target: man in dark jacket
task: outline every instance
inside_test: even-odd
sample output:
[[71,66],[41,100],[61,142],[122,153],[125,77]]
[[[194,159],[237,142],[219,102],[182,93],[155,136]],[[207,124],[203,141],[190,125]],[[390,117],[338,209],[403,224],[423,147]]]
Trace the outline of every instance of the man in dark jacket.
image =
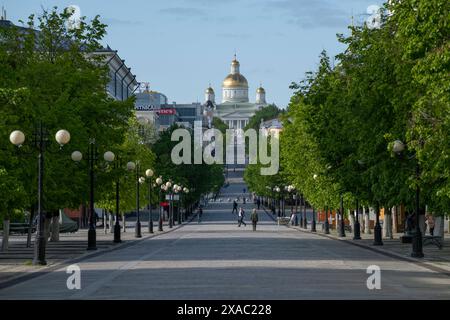
[[251,218],[252,223],[253,227],[253,231],[257,231],[256,230],[257,223],[259,219],[257,211],[255,208],[253,208],[252,213],[250,218]]
[[232,214],[236,213],[234,212],[238,213],[237,207],[237,203],[236,200],[233,200],[233,207]]

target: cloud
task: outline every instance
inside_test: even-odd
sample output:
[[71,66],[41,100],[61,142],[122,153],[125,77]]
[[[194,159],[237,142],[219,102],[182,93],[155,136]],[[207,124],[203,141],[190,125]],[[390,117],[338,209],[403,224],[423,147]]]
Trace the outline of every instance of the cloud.
[[142,21],[132,20],[127,20],[115,18],[104,18],[103,17],[102,22],[110,26],[115,25],[142,25],[143,23]]
[[170,8],[161,9],[160,12],[162,14],[178,17],[176,18],[194,18],[205,17],[206,13],[202,10],[197,8],[185,7],[174,7]]
[[285,0],[277,1],[271,0],[264,2],[263,7],[267,10],[276,10],[286,17],[286,22],[297,25],[302,28],[309,29],[325,27],[340,27],[349,23],[351,13],[345,11],[338,5],[338,1],[320,0]]

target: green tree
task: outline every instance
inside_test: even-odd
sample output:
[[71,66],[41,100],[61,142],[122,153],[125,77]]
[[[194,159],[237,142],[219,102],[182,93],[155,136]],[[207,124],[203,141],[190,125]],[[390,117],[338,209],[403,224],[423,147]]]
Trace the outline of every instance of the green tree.
[[[210,192],[217,192],[224,182],[223,164],[206,164],[203,160],[201,164],[194,164],[194,152],[191,153],[191,164],[181,164],[177,165],[172,162],[171,155],[172,149],[179,143],[170,139],[173,131],[182,127],[174,125],[167,130],[161,133],[158,140],[153,146],[153,150],[156,154],[155,167],[157,175],[160,175],[164,181],[172,180],[175,183],[188,187],[192,191],[185,197],[185,201],[190,204],[198,200],[201,196]],[[192,151],[194,150],[194,142],[192,138],[190,143]]]
[[[46,212],[57,214],[59,208],[77,208],[81,202],[86,201],[87,191],[87,171],[74,164],[70,158],[70,151],[79,150],[85,154],[90,138],[95,138],[100,150],[107,148],[111,149],[122,144],[129,126],[129,118],[133,116],[133,98],[126,101],[114,101],[108,97],[105,88],[109,79],[108,70],[103,57],[92,53],[101,48],[100,43],[106,32],[106,25],[102,24],[98,16],[88,23],[83,16],[79,28],[68,28],[67,22],[71,14],[66,11],[60,12],[55,8],[50,11],[44,11],[37,21],[34,15],[30,16],[27,23],[28,28],[21,28],[13,26],[0,28],[0,70],[0,81],[2,88],[10,90],[26,89],[28,98],[11,108],[4,109],[0,123],[3,134],[18,129],[24,131],[27,138],[24,150],[31,150],[33,128],[42,121],[49,132],[49,148],[58,149],[52,135],[61,128],[67,129],[71,134],[71,142],[60,151],[45,157],[44,206]],[[9,154],[22,164],[14,174],[17,179],[29,185],[36,186],[36,162]],[[28,189],[29,206],[34,204],[36,196],[36,187]],[[103,184],[96,187],[97,196],[103,192],[102,187],[108,184]],[[0,163],[6,165],[11,156]]]
[[252,128],[258,132],[260,127],[261,122],[276,118],[282,111],[274,104],[270,104],[264,107],[263,107],[259,110],[250,118],[248,123],[244,129],[245,130]]

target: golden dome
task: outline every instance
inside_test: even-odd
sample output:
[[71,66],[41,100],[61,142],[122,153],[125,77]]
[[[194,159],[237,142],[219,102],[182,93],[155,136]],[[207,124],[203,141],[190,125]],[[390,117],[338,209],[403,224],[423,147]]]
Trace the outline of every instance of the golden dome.
[[226,88],[241,87],[248,88],[248,83],[246,78],[242,75],[238,73],[234,74],[230,74],[225,78],[223,82],[222,87]]
[[256,92],[259,93],[265,93],[265,89],[263,87],[259,87]]
[[205,91],[206,94],[214,94],[214,91],[212,87],[208,87]]

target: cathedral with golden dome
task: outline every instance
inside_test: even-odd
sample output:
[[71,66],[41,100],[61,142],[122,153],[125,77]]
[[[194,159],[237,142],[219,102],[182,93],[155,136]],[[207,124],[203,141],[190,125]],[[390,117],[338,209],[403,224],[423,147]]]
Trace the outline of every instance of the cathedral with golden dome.
[[229,128],[238,129],[243,129],[256,111],[266,105],[265,90],[260,85],[256,92],[256,98],[254,103],[249,102],[249,87],[247,79],[240,73],[240,64],[235,55],[231,63],[231,67],[230,74],[227,75],[223,81],[222,86],[222,98],[221,103],[216,104],[215,97],[215,93],[211,85],[205,90],[205,105],[212,107],[214,110],[214,116],[219,118],[227,124]]

